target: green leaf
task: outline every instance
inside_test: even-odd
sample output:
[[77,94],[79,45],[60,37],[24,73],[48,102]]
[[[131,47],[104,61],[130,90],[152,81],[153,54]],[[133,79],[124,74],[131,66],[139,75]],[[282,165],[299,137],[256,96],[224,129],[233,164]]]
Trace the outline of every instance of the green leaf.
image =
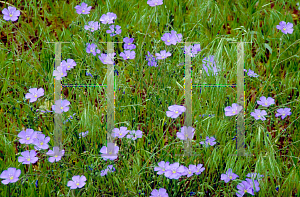
[[266,43],[264,43],[265,46],[270,52],[272,55],[272,50],[270,46]]

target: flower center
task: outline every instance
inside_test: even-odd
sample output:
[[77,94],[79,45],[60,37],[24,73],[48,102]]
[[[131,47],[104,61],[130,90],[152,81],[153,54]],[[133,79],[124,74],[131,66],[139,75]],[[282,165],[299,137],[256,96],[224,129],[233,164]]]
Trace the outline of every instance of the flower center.
[[260,115],[257,116],[260,117]]
[[55,155],[56,159],[58,156],[59,155]]
[[94,30],[93,26],[91,29]]
[[127,60],[129,57],[130,56],[127,56]]
[[43,145],[43,142],[41,142],[40,145]]
[[210,142],[208,142],[208,145],[210,145]]
[[37,97],[37,95],[33,96],[36,97]]
[[78,186],[79,184],[80,183],[75,184]]
[[188,173],[191,174],[191,172]]
[[60,108],[63,109],[63,107]]
[[248,192],[246,191],[248,190],[244,190],[244,193]]
[[26,140],[30,140],[30,137],[27,137]]
[[70,66],[67,67],[70,68]]
[[163,55],[162,58],[165,58]]
[[167,42],[170,42],[170,40],[167,40]]
[[173,173],[176,173],[175,169],[174,171],[173,169]]
[[267,105],[267,103],[264,104]]
[[90,51],[93,52],[95,50],[91,49]]
[[283,28],[284,32],[286,29],[287,28]]
[[9,14],[10,17],[12,17],[12,14]]
[[30,158],[27,158],[27,161],[30,161]]
[[154,4],[157,5],[157,3]]
[[188,134],[184,135],[187,137],[188,137]]
[[60,74],[63,75],[63,73]]
[[123,133],[118,134],[121,136],[122,134]]
[[236,113],[234,110],[233,113]]
[[109,154],[111,155],[112,153],[110,150]]
[[284,116],[285,116],[285,114],[281,114]]
[[103,61],[106,62],[106,60]]
[[165,169],[161,170],[164,171],[165,171]]
[[177,114],[178,112],[179,111],[174,112]]
[[232,176],[228,177],[231,179],[232,179]]
[[84,12],[85,12],[85,10],[81,11]]
[[11,181],[14,177],[12,176],[10,176]]

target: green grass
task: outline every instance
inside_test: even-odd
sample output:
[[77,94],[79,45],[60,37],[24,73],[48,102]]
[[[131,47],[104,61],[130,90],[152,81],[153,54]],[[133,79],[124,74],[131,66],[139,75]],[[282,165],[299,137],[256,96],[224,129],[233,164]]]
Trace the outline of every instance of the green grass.
[[[170,196],[189,196],[189,192],[196,192],[196,196],[235,196],[237,184],[246,179],[246,173],[257,172],[264,175],[257,196],[300,196],[299,152],[299,87],[300,76],[299,67],[299,12],[294,1],[265,1],[235,1],[165,0],[163,5],[151,8],[145,0],[117,0],[83,1],[92,7],[90,15],[78,15],[74,7],[82,1],[16,0],[14,1],[0,1],[1,11],[11,4],[22,12],[17,22],[5,21],[1,14],[0,77],[1,90],[0,121],[1,128],[0,143],[0,173],[11,166],[21,170],[19,181],[5,185],[0,183],[0,196],[149,196],[153,189],[165,188]],[[45,42],[74,42],[62,44],[62,61],[69,58],[76,60],[77,66],[62,80],[62,84],[106,84],[106,66],[99,59],[85,52],[86,43],[96,43],[102,53],[106,53],[106,44],[97,43],[108,41],[109,37],[106,33],[107,26],[101,25],[101,30],[93,33],[85,31],[83,27],[89,21],[99,21],[100,17],[108,12],[116,13],[115,25],[121,25],[122,33],[114,37],[115,42],[122,42],[125,37],[134,37],[136,60],[124,61],[119,55],[123,50],[122,43],[114,44],[117,60],[115,67],[119,73],[116,86],[115,127],[125,126],[129,130],[141,129],[143,137],[134,142],[126,138],[120,139],[116,138],[116,143],[120,148],[118,160],[112,161],[104,161],[99,154],[100,148],[106,144],[106,132],[105,109],[106,105],[105,87],[63,87],[63,98],[71,102],[70,111],[63,113],[64,121],[75,112],[77,117],[63,126],[63,147],[72,155],[62,157],[61,161],[53,163],[48,162],[48,157],[41,151],[38,162],[32,165],[24,165],[17,160],[21,152],[33,149],[32,145],[27,146],[19,143],[17,134],[28,127],[51,137],[49,148],[53,148],[54,113],[42,114],[33,112],[48,101],[48,111],[54,102],[54,79],[52,75],[54,67],[54,44]],[[193,87],[192,108],[193,126],[196,130],[192,149],[202,156],[188,157],[179,157],[174,154],[182,154],[183,143],[175,135],[184,124],[184,114],[173,120],[165,115],[169,105],[184,105],[184,65],[178,64],[184,62],[183,43],[168,46],[161,40],[162,34],[174,30],[183,35],[183,41],[199,42],[202,50],[192,61],[193,69],[193,84],[236,84],[237,51],[235,43],[228,43],[232,40],[250,42],[245,44],[245,68],[252,70],[260,76],[254,79],[245,74],[246,93],[245,97],[246,107],[245,123],[246,137],[246,149],[253,157],[241,157],[227,156],[236,152],[236,144],[232,139],[235,135],[235,117],[225,117],[224,108],[236,102],[236,87],[204,87],[200,95],[200,87]],[[203,164],[206,170],[189,178],[184,176],[178,180],[170,180],[162,175],[157,175],[153,168],[161,161],[178,162],[182,165]],[[199,78],[203,56],[215,55],[224,73],[215,77]],[[148,50],[153,55],[162,50],[170,51],[172,56],[163,61],[158,60],[159,67],[149,67],[145,58]],[[70,190],[66,183],[76,175],[84,175],[87,179],[86,184],[82,189]],[[43,87],[46,94],[33,103],[29,103],[25,96],[29,89]],[[286,35],[275,28],[282,21],[294,23],[294,33]],[[239,178],[226,184],[219,178],[230,167]],[[217,145],[206,149],[198,143],[207,136],[215,136]],[[258,108],[267,110],[266,121],[256,120],[249,114]],[[272,97],[276,104],[266,108],[256,104],[261,96]],[[276,109],[290,107],[292,114],[284,119],[275,118]],[[99,173],[110,164],[114,164],[116,171],[103,177]],[[87,137],[78,140],[78,133],[89,130]],[[199,114],[217,114],[211,118],[200,118]],[[86,71],[99,77],[94,80],[85,75]],[[93,164],[93,173],[88,169]],[[39,188],[34,187],[37,179]]]

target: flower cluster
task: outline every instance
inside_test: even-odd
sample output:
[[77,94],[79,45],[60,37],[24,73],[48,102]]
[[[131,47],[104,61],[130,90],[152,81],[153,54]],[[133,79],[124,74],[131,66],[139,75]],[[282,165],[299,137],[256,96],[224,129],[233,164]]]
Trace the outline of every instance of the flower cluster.
[[57,77],[54,79],[58,80],[61,80],[63,76],[64,77],[67,76],[67,70],[70,70],[76,66],[76,62],[72,59],[67,59],[67,61],[63,60],[60,65],[60,66],[57,67],[56,70],[53,71],[53,76]]
[[134,59],[135,57],[135,51],[129,51],[136,48],[137,47],[133,44],[132,44],[134,40],[134,38],[131,38],[127,37],[123,39],[123,43],[124,42],[127,44],[124,44],[124,49],[128,49],[126,50],[125,51],[120,53],[120,56],[125,60],[130,59]]
[[148,62],[148,66],[152,66],[157,67],[157,63],[154,56],[150,54],[149,50],[148,52],[148,57],[146,54],[146,59]]

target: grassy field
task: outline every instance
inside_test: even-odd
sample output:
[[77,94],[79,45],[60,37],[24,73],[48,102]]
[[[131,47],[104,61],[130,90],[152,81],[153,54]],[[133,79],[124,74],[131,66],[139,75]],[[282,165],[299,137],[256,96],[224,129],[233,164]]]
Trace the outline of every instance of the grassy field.
[[[248,173],[258,173],[263,176],[259,181],[259,191],[255,192],[255,196],[300,196],[300,144],[299,99],[300,79],[299,64],[300,58],[299,31],[300,8],[296,1],[242,0],[164,0],[162,5],[150,6],[146,0],[113,0],[83,1],[89,6],[93,6],[89,14],[77,14],[75,7],[83,2],[72,0],[62,1],[40,0],[11,0],[0,1],[1,11],[11,6],[20,11],[17,21],[6,20],[1,15],[0,75],[1,95],[0,114],[0,173],[4,176],[3,172],[9,168],[17,168],[22,172],[15,183],[0,184],[0,196],[126,196],[130,197],[145,196],[159,196],[156,191],[164,187],[169,197],[208,196],[237,196],[238,187],[247,177]],[[102,42],[123,42],[124,37],[133,38],[136,46],[134,59],[125,60],[119,55],[125,51],[123,43],[114,43],[115,60],[115,128],[127,127],[127,130],[141,130],[143,136],[134,140],[126,137],[120,138],[116,137],[114,141],[119,148],[118,158],[114,160],[104,160],[100,152],[101,148],[106,145],[106,87],[62,87],[62,97],[70,102],[69,110],[62,113],[63,121],[63,146],[66,153],[59,161],[49,163],[48,149],[35,150],[34,145],[21,143],[18,134],[27,129],[42,132],[46,137],[50,137],[49,150],[53,150],[54,112],[44,113],[36,110],[50,110],[54,102],[54,43],[46,42],[72,42],[62,43],[61,60],[73,59],[77,64],[61,79],[61,84],[79,84],[84,85],[107,84],[107,67],[98,57],[102,53],[107,54],[107,44]],[[245,150],[253,156],[229,156],[236,153],[236,116],[226,116],[224,108],[237,102],[237,87],[204,87],[194,86],[192,90],[192,126],[195,130],[192,142],[193,151],[196,155],[189,157],[176,155],[183,154],[184,143],[176,136],[184,125],[185,111],[176,118],[167,117],[166,113],[172,105],[185,105],[184,87],[185,65],[184,43],[168,46],[161,38],[173,30],[182,35],[182,42],[197,42],[202,47],[196,56],[191,58],[193,84],[237,84],[237,43],[229,43],[233,41],[253,42],[244,44],[245,80]],[[189,177],[183,175],[176,179],[169,178],[153,169],[162,161],[186,166],[202,164],[204,168],[203,172]],[[217,75],[207,75],[203,67],[203,59],[213,55],[220,71]],[[153,56],[163,50],[169,51],[172,55],[164,59],[156,59],[157,66],[149,66],[146,57],[148,50]],[[36,150],[38,159],[35,163],[23,164],[19,160],[23,151]],[[44,88],[44,95],[31,102],[25,96],[31,88]],[[85,185],[81,188],[71,189],[68,182],[78,175],[86,177]],[[113,24],[104,24],[100,22],[100,17],[109,12],[117,14]],[[293,24],[293,32],[287,34],[277,28],[281,21]],[[95,56],[86,52],[87,43],[95,43],[101,52]],[[220,178],[229,169],[239,177],[226,183]],[[112,37],[106,33],[110,25],[119,25],[122,32]],[[274,99],[274,104],[267,107],[257,104],[262,96]],[[251,114],[256,109],[265,110],[267,114],[264,120],[254,118]],[[91,21],[98,21],[101,28],[93,32],[84,28]],[[290,108],[291,114],[283,118],[275,116],[280,108]],[[199,143],[208,137],[214,137],[216,144],[206,147]],[[249,76],[249,68],[257,74],[257,77]],[[80,138],[79,133],[89,131],[86,136]],[[102,171],[113,165],[114,171]],[[243,196],[252,196],[248,193]]]

